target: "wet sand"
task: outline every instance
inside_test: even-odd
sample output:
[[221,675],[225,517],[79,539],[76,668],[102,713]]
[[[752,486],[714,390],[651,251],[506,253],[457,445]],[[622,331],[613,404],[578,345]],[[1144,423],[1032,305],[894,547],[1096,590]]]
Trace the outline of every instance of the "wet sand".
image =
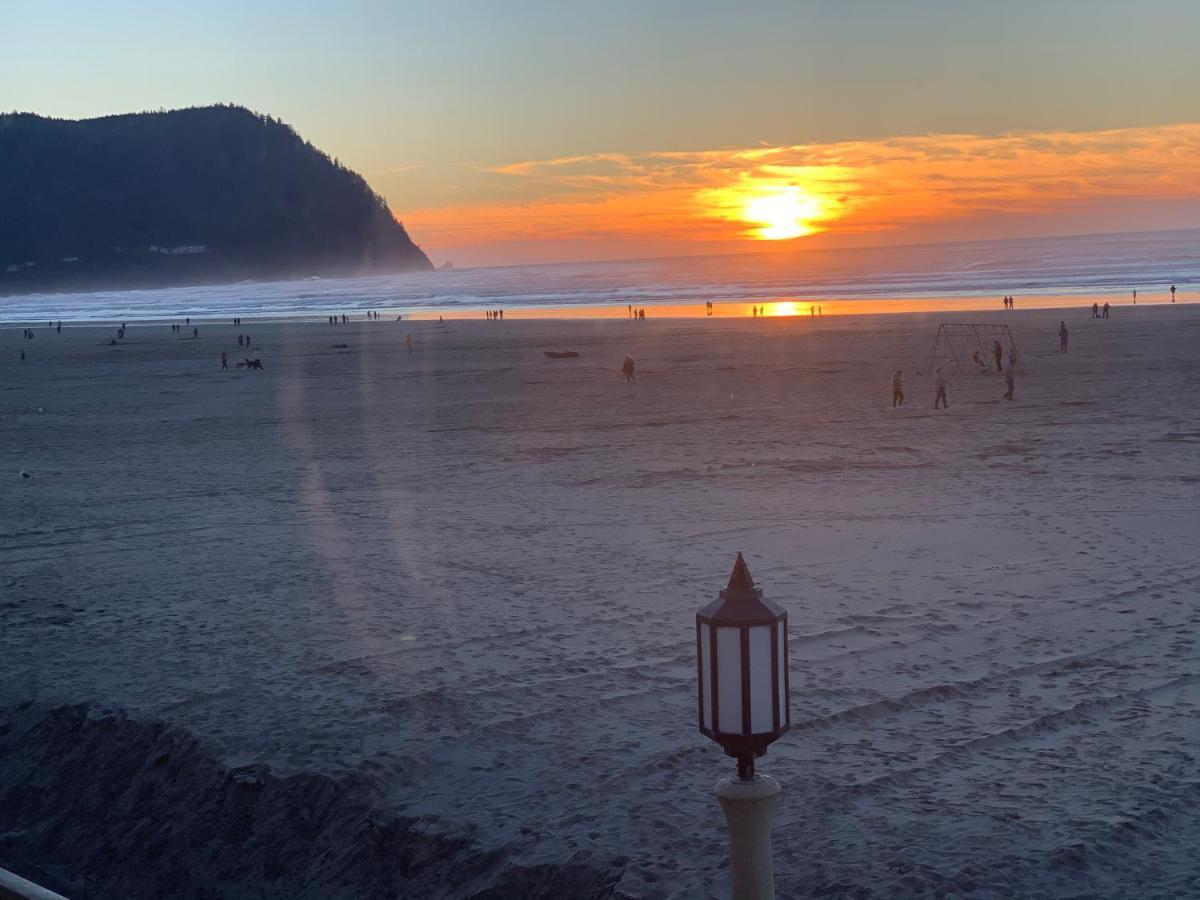
[[[364,773],[379,783],[382,804],[524,864],[580,864],[617,872],[619,890],[633,897],[723,897],[725,829],[711,787],[733,764],[695,730],[694,611],[714,597],[740,548],[767,594],[790,610],[794,730],[761,763],[785,787],[774,829],[779,895],[1157,896],[1198,894],[1200,695],[1200,424],[1200,307],[1122,307],[1106,322],[1079,310],[974,314],[1012,327],[1027,369],[1010,404],[996,374],[953,377],[948,411],[934,411],[931,379],[918,377],[938,322],[961,314],[733,319],[507,321],[201,324],[201,339],[132,324],[123,345],[106,345],[111,329],[0,330],[0,703],[93,703],[188,727],[229,766],[265,761],[277,772]],[[251,331],[264,371],[218,371],[220,350],[238,360],[237,331]],[[908,380],[905,407],[890,408],[890,373],[900,367]],[[1072,353],[1057,353],[1057,325],[1067,316]],[[638,361],[635,385],[619,374],[625,353]],[[579,350],[578,360],[546,359],[560,347]]]

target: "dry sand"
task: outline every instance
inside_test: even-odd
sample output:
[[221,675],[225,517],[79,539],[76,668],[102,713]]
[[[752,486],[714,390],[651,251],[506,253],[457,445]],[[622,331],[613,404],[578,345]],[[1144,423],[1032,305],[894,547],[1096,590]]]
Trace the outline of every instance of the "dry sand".
[[[727,889],[725,830],[711,787],[733,764],[695,730],[694,612],[721,588],[739,548],[768,595],[790,611],[793,732],[774,745],[761,765],[785,786],[774,830],[780,896],[1200,896],[1200,666],[1200,307],[1124,307],[1104,322],[1070,310],[1071,354],[1057,354],[1058,311],[979,315],[1012,326],[1028,367],[1011,404],[997,375],[954,377],[948,411],[934,413],[932,380],[917,377],[939,315],[738,320],[606,321],[202,325],[198,342],[160,326],[132,326],[123,345],[106,346],[109,328],[0,333],[0,702],[93,703],[187,727],[230,766],[265,761],[277,772],[361,773],[379,781],[385,804],[443,834],[464,834],[520,864],[576,863],[617,872],[619,890],[635,897],[721,897]],[[237,331],[252,331],[265,371],[217,371],[220,349],[238,358]],[[888,389],[893,369],[906,370],[908,403],[894,412]],[[637,358],[637,384],[626,385],[618,370],[626,352]],[[579,360],[547,360],[543,349],[577,348]]]

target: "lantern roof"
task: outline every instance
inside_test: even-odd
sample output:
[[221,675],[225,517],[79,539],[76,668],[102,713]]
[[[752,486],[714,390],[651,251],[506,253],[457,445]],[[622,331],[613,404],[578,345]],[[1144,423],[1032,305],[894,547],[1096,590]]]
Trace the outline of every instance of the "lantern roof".
[[698,618],[709,620],[716,624],[740,625],[767,624],[781,618],[784,614],[783,609],[765,598],[761,588],[754,583],[742,554],[739,550],[727,587],[720,591],[718,598],[698,612]]

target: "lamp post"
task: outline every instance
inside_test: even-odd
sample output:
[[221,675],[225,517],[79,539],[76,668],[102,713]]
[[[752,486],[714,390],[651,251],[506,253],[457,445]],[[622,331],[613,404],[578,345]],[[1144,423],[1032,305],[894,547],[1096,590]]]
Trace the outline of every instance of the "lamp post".
[[728,755],[737,759],[737,777],[724,779],[717,784],[717,794],[730,828],[732,900],[770,900],[774,895],[770,832],[770,816],[780,789],[775,779],[755,773],[755,759],[790,728],[787,650],[787,612],[764,598],[762,591],[754,582],[739,551],[729,582],[717,599],[696,613],[699,731],[720,744]]

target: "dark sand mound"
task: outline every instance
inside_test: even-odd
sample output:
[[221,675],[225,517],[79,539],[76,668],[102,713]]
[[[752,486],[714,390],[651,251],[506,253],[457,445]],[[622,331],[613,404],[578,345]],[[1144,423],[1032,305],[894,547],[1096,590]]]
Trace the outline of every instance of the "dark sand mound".
[[600,872],[577,866],[522,868],[507,863],[503,851],[482,851],[470,838],[431,834],[428,822],[379,809],[377,792],[368,778],[335,779],[319,775],[274,776],[266,766],[223,767],[186,730],[74,705],[47,709],[26,704],[0,712],[0,858],[11,868],[74,897],[102,898],[321,898],[465,897],[470,898],[608,898],[619,872]]

